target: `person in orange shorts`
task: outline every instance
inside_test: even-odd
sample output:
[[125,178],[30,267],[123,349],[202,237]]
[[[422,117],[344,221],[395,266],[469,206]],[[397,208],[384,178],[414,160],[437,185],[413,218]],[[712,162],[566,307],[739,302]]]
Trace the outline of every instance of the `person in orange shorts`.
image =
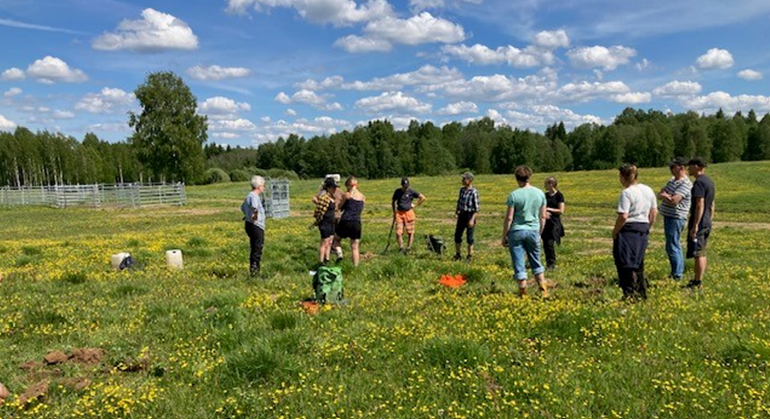
[[[410,252],[413,243],[416,217],[414,212],[414,208],[421,205],[426,199],[424,195],[410,188],[410,183],[407,177],[401,178],[401,188],[395,190],[392,199],[393,219],[396,229],[396,235],[400,253],[406,254]],[[406,248],[404,248],[403,237],[404,229],[408,237]]]

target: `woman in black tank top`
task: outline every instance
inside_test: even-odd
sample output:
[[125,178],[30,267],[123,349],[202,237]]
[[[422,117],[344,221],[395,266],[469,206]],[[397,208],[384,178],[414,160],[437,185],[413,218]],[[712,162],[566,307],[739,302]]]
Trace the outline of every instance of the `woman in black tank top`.
[[361,216],[365,202],[365,197],[358,189],[358,184],[357,179],[353,176],[349,176],[345,183],[348,190],[343,196],[341,203],[341,207],[343,212],[336,229],[336,241],[347,238],[351,239],[351,252],[354,266],[358,266],[359,262],[360,254],[359,248],[361,236]]

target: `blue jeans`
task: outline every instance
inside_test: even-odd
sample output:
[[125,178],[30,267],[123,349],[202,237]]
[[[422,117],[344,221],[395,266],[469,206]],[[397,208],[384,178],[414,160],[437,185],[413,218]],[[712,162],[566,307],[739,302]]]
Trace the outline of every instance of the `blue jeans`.
[[684,257],[681,246],[680,241],[681,234],[687,220],[679,218],[664,217],[665,248],[671,265],[671,277],[677,279],[681,279],[684,273]]
[[508,234],[508,243],[514,269],[516,280],[522,281],[527,279],[527,275],[525,263],[525,255],[528,259],[534,276],[542,274],[545,270],[540,260],[540,235],[538,230],[511,230]]

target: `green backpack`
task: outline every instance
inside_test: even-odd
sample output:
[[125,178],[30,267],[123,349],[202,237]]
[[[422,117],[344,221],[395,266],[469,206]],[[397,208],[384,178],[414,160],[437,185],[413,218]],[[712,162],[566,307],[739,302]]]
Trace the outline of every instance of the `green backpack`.
[[315,294],[316,301],[321,304],[330,303],[340,303],[343,299],[343,279],[341,267],[334,267],[320,266],[314,275],[312,284]]

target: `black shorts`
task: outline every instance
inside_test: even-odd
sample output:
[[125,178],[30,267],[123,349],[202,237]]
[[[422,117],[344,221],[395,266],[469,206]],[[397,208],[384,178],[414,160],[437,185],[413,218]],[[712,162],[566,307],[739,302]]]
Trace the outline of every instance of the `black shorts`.
[[710,233],[710,229],[706,229],[697,233],[695,240],[688,239],[687,241],[686,258],[698,258],[706,256],[706,252],[707,244]]
[[320,232],[321,239],[325,239],[334,235],[334,226],[333,222],[323,222],[318,225],[319,232]]
[[353,240],[357,240],[361,238],[361,221],[344,220],[339,222],[336,229],[336,235],[343,239],[348,238]]

